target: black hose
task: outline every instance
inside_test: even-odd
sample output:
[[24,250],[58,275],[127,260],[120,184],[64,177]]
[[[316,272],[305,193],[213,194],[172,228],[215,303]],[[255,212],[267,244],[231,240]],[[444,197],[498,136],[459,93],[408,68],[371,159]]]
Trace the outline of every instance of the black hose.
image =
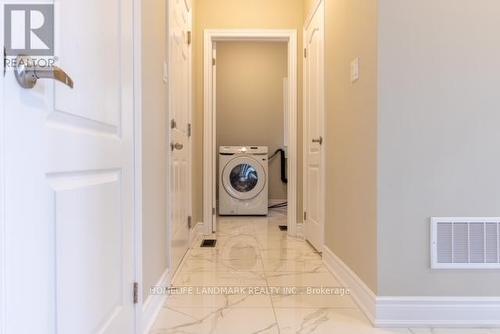
[[286,168],[286,159],[285,152],[282,148],[280,152],[281,156],[281,179],[283,183],[287,184],[288,182]]
[[273,205],[268,207],[269,209],[282,208],[283,208],[288,206],[288,202],[283,202],[285,203],[281,203]]
[[289,183],[288,182],[287,176],[286,173],[286,159],[285,152],[283,149],[279,149],[275,151],[274,154],[269,157],[269,160],[273,159],[278,153],[280,153],[280,157],[281,173],[281,181],[285,184]]

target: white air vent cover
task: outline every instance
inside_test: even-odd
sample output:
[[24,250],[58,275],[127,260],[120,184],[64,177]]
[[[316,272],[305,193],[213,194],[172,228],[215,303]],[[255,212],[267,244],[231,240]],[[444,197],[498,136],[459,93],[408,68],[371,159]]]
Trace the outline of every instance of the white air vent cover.
[[439,269],[500,269],[500,218],[432,218],[431,223],[431,258],[432,268]]

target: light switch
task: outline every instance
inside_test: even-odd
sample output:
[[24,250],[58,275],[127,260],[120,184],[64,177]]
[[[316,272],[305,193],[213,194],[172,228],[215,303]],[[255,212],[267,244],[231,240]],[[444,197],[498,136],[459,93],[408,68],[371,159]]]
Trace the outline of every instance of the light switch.
[[351,61],[350,67],[351,79],[351,83],[353,83],[359,80],[360,76],[359,67],[359,57],[356,57],[355,59]]

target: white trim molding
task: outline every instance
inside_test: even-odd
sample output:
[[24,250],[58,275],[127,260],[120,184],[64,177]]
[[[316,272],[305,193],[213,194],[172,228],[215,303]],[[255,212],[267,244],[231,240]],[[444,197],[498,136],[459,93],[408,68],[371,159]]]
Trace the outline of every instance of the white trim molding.
[[[5,203],[6,197],[5,168],[5,161],[6,157],[5,152],[5,133],[4,86],[5,77],[3,73],[4,69],[4,63],[0,67],[0,138],[0,334],[6,334],[6,324],[7,320],[6,315],[6,294],[7,290],[6,285],[6,224],[7,226],[6,217]],[[4,25],[0,23],[0,45],[4,45]],[[4,7],[0,5],[0,17],[4,18]]]
[[216,230],[216,216],[214,211],[215,205],[215,185],[217,181],[216,168],[217,150],[215,142],[215,126],[216,122],[215,101],[215,91],[214,78],[216,74],[213,64],[213,60],[216,56],[213,48],[217,42],[230,41],[247,41],[288,42],[288,100],[287,105],[289,109],[289,136],[290,144],[288,148],[288,203],[288,233],[292,236],[296,236],[297,214],[297,192],[298,154],[297,135],[298,97],[297,34],[296,30],[205,30],[204,35],[204,105],[203,184],[203,207],[204,233],[208,235]]
[[500,327],[500,297],[430,297],[377,297],[377,315],[375,325],[378,327]]
[[[151,330],[165,302],[167,297],[167,293],[161,293],[159,294],[153,294],[149,295],[145,301],[142,306],[141,333],[148,334]],[[168,268],[162,275],[160,279],[156,285],[157,288],[161,288],[163,289],[169,287],[171,280],[171,274]]]
[[[142,19],[141,0],[134,0],[133,4],[134,8],[133,27],[134,34],[133,39],[134,47],[134,84],[133,88],[134,92],[134,248],[135,266],[134,270],[135,276],[135,282],[141,286],[143,282],[143,263],[142,259],[143,253],[142,230],[142,213],[142,154],[142,44]],[[135,306],[135,332],[138,333],[142,330],[140,326],[143,314],[139,304]]]
[[396,297],[387,296],[381,297],[376,296],[370,288],[340,259],[325,245],[323,253],[323,261],[327,267],[342,285],[348,287],[354,300],[372,323],[375,327],[488,327],[500,327],[500,297],[438,297],[434,296],[416,297],[412,296]]

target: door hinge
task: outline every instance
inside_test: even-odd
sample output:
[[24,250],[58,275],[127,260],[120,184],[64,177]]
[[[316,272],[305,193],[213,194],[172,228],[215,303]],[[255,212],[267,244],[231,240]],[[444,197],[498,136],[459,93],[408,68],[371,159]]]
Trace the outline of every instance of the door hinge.
[[214,57],[212,60],[212,65],[215,66],[216,64],[216,60]]
[[304,58],[307,58],[307,48],[304,48]]
[[171,129],[175,129],[177,127],[177,123],[176,123],[175,119],[172,119],[170,123],[170,125]]
[[192,41],[192,33],[191,31],[187,31],[187,35],[186,37],[188,46],[189,45],[191,45]]
[[303,217],[305,218],[303,218],[305,222],[307,219],[307,212],[304,212],[304,213]]
[[191,229],[192,227],[192,216],[188,216],[188,220],[187,218],[188,224],[188,228]]
[[133,302],[134,304],[138,304],[139,300],[139,284],[138,282],[134,282],[133,285]]
[[216,213],[216,209],[214,208],[212,208],[212,215],[215,215]]
[[187,133],[188,137],[191,137],[192,135],[192,124],[190,123],[188,123]]

